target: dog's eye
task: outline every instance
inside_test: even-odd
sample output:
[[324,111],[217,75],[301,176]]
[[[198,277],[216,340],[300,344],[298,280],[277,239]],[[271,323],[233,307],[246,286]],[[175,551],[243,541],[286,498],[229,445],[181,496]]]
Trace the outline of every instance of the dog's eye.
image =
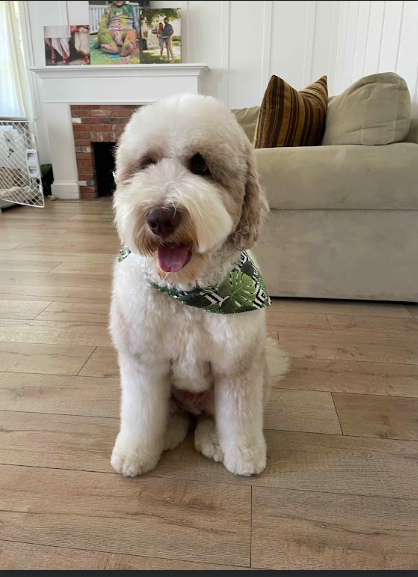
[[141,162],[141,170],[144,170],[149,167],[153,165],[157,164],[157,162],[154,158],[148,157]]
[[191,171],[193,174],[205,176],[210,174],[210,171],[204,159],[201,154],[197,153],[199,154],[194,155],[191,161]]

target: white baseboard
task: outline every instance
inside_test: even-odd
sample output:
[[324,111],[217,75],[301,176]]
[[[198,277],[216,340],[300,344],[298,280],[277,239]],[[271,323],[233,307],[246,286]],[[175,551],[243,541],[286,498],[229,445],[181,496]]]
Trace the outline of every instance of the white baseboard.
[[71,182],[59,181],[54,183],[52,186],[52,194],[60,199],[71,200],[80,200],[80,192],[79,185],[75,182]]

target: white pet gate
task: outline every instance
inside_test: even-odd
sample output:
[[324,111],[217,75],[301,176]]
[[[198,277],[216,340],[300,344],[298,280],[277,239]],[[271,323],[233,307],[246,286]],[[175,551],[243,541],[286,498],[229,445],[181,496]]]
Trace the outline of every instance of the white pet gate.
[[41,174],[32,123],[26,120],[6,119],[0,119],[0,209],[11,204],[21,204],[41,208],[45,207]]

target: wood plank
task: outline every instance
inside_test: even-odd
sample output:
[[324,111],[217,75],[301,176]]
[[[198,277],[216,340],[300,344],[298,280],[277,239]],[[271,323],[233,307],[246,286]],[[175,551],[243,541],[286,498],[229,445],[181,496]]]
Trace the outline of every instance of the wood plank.
[[[22,230],[20,232],[17,230],[9,230],[0,229],[0,242],[9,243],[16,245],[20,245],[24,243],[33,242],[45,242],[45,231],[34,232],[30,232]],[[65,237],[68,236],[68,232],[69,231],[65,230],[58,234],[57,235],[57,241],[63,243]],[[54,235],[56,234],[54,231]]]
[[79,214],[105,214],[112,215],[112,209],[111,202],[107,205],[102,204],[95,202],[93,207],[84,202],[60,202],[55,204],[49,204],[42,210],[37,211],[30,207],[16,207],[10,211],[5,211],[0,218],[7,220],[15,218],[18,219],[24,218],[45,220],[52,215],[56,218],[64,218],[73,216]]
[[24,211],[17,208],[19,207],[15,207],[12,211],[7,211],[0,215],[0,221],[3,225],[3,222],[8,223],[15,221],[13,220],[23,221],[23,220],[29,223],[35,222],[42,222],[47,223],[54,222],[58,219],[63,220],[69,222],[72,213],[66,215],[64,212],[58,213],[55,211],[51,210],[39,212],[37,211]]
[[27,300],[72,302],[84,302],[93,299],[95,303],[99,303],[104,304],[109,302],[110,298],[110,288],[69,287],[51,286],[25,286],[7,285],[9,286],[0,285],[0,300]]
[[10,255],[9,260],[0,260],[0,268],[2,273],[9,272],[15,272],[38,273],[48,273],[53,269],[61,263],[57,259],[54,263],[38,263],[27,261],[14,261],[12,255],[12,250]]
[[404,305],[395,303],[364,302],[358,301],[322,300],[311,299],[313,300],[301,299],[273,299],[271,307],[272,311],[283,312],[332,314],[377,316],[400,317],[410,318],[408,311]]
[[65,415],[0,411],[0,463],[4,465],[10,465],[84,471],[98,471],[113,474],[114,472],[110,464],[110,459],[119,426],[119,419],[70,416]]
[[299,358],[293,358],[291,365],[291,370],[284,380],[275,385],[279,388],[283,387],[302,391],[311,390],[358,394],[383,395],[418,398],[418,366],[410,365],[348,361],[322,360]]
[[334,394],[334,399],[344,434],[353,436],[374,437],[385,439],[418,440],[418,399],[364,395]]
[[9,251],[17,247],[21,243],[17,242],[12,242],[0,241],[0,250],[3,251]]
[[0,300],[0,319],[23,319],[32,320],[40,314],[45,308],[49,306],[49,302],[37,301],[26,301],[4,300]]
[[106,569],[113,571],[153,571],[157,570],[194,571],[225,571],[250,570],[246,568],[234,566],[216,565],[188,562],[175,560],[165,560],[161,559],[131,556],[115,555],[111,555],[110,561]]
[[[153,570],[210,570],[214,571],[237,570],[236,566],[213,565],[173,560],[167,560],[148,557],[139,557],[128,555],[117,555],[105,553],[95,553],[90,551],[74,550],[54,547],[50,547],[0,541],[0,565],[3,571],[12,570],[79,571],[107,570],[112,571]],[[248,569],[239,567],[240,571]]]
[[414,336],[402,337],[404,336],[391,337],[375,335],[343,335],[309,334],[285,332],[279,332],[281,347],[292,357],[329,360],[358,361],[364,361],[384,363],[418,364],[418,339]]
[[118,475],[110,475],[6,466],[0,466],[0,539],[29,542],[35,544],[125,554],[250,567],[251,488],[203,483],[169,481],[165,479],[147,478],[127,480]]
[[107,305],[92,303],[87,304],[79,303],[60,303],[54,302],[40,314],[37,316],[37,320],[53,321],[76,322],[97,323],[108,324],[109,320],[109,306]]
[[34,235],[38,235],[43,232],[45,234],[46,230],[49,233],[54,232],[55,236],[61,236],[64,234],[68,235],[70,228],[67,220],[56,218],[52,221],[45,221],[22,219],[17,219],[9,220],[4,218],[1,222],[1,233],[13,234],[29,236],[33,233]]
[[88,276],[93,275],[105,275],[107,276],[112,274],[112,263],[100,264],[93,262],[87,263],[61,263],[58,267],[53,270],[54,274],[65,274],[80,275],[84,274]]
[[53,344],[30,344],[20,343],[0,342],[0,372],[19,373],[31,373],[61,375],[77,375],[93,351],[94,347],[78,346],[60,346]]
[[411,318],[399,318],[379,317],[357,316],[335,315],[328,315],[328,319],[334,334],[377,335],[395,336],[398,334],[406,336],[410,333],[415,337],[418,333],[418,320]]
[[56,210],[61,209],[64,211],[73,210],[79,212],[83,214],[92,212],[97,213],[105,210],[112,213],[112,197],[101,197],[92,202],[88,202],[81,200],[74,200],[64,199],[53,202],[47,205],[50,210]]
[[97,553],[79,550],[40,546],[18,543],[4,541],[0,541],[0,565],[3,571],[15,571],[17,570],[26,571],[30,570],[45,571],[104,570],[110,562],[111,555],[106,553]]
[[[120,392],[119,379],[104,379],[90,377],[50,375],[42,374],[16,374],[9,372],[0,372],[0,410],[39,413],[51,413],[56,414],[119,418]],[[40,366],[43,371],[44,366]]]
[[61,200],[57,202],[49,202],[47,198],[46,207],[42,210],[35,210],[31,207],[17,207],[11,211],[8,211],[3,214],[4,218],[7,219],[15,217],[19,219],[25,217],[38,217],[43,220],[49,216],[53,215],[57,218],[70,218],[75,215],[104,214],[113,215],[113,198],[108,198],[105,203],[103,198],[93,202]]
[[104,214],[100,214],[94,215],[96,214],[88,215],[78,215],[72,216],[70,220],[73,222],[73,221],[84,222],[95,222],[106,221],[110,220],[112,221],[114,220],[114,216],[110,213],[109,215]]
[[297,491],[260,488],[253,488],[253,501],[252,567],[257,568],[283,570],[409,570],[418,568],[418,501],[405,501],[398,499],[371,498],[335,495],[311,492],[302,493]]
[[[16,249],[11,252],[7,251],[0,251],[0,268],[3,261],[10,261],[12,258],[14,262],[23,261],[33,263],[39,263],[44,264],[53,262],[53,266],[62,263],[85,263],[91,265],[97,264],[101,266],[103,265],[107,265],[111,266],[117,257],[114,252],[107,254],[93,254],[88,252],[72,253],[53,253],[43,252],[21,251]],[[88,251],[88,246],[84,248]]]
[[19,233],[24,232],[25,234],[33,232],[38,233],[46,230],[50,233],[57,233],[61,236],[62,230],[66,231],[66,235],[74,233],[100,234],[112,232],[116,237],[115,229],[111,220],[93,221],[86,222],[82,221],[76,221],[55,216],[53,220],[35,220],[21,219],[5,220],[1,221],[1,231],[16,231]]
[[[78,232],[68,231],[63,236],[59,236],[54,242],[54,244],[65,246],[65,239],[70,237],[72,243],[84,246],[84,250],[88,248],[90,252],[94,252],[98,249],[102,249],[101,253],[105,247],[108,253],[113,250],[116,252],[119,249],[120,245],[118,238],[112,228],[109,227],[105,230],[98,230],[94,231],[87,230]],[[45,237],[28,235],[28,236],[25,242],[36,242],[41,244],[45,244]],[[93,247],[95,250],[90,251]],[[51,232],[51,234],[55,234],[55,232]]]
[[107,347],[111,347],[111,339],[106,326],[97,323],[93,324],[81,322],[70,322],[10,320],[6,319],[0,319],[0,342],[41,344],[78,346],[90,346],[94,347],[98,346]]
[[13,285],[27,286],[64,287],[93,288],[103,289],[106,288],[110,291],[110,274],[106,275],[101,275],[65,274],[56,274],[52,273],[46,274],[29,273],[21,272],[7,272],[2,273],[1,282],[2,286]]
[[94,377],[103,377],[107,378],[110,377],[119,378],[119,369],[116,350],[114,348],[98,347],[81,372],[80,375]]
[[271,393],[271,398],[265,412],[265,428],[284,431],[295,431],[319,433],[334,434],[342,434],[331,393],[311,391],[299,391],[280,389],[273,389]]
[[271,311],[267,308],[267,325],[269,329],[285,331],[290,330],[295,332],[300,331],[305,332],[309,331],[330,333],[331,331],[327,318],[325,314],[301,313]]
[[191,436],[177,450],[165,454],[153,475],[160,477],[204,481],[209,478],[215,483],[250,484],[254,486],[274,487],[304,491],[316,491],[328,493],[376,496],[411,499],[418,499],[417,469],[418,463],[418,442],[344,437],[340,435],[329,435],[308,433],[280,432],[269,430],[265,432],[268,450],[268,464],[266,470],[259,476],[248,479],[233,476],[221,465],[196,454]]
[[68,228],[71,234],[72,239],[77,242],[82,242],[87,236],[90,240],[89,243],[99,244],[104,242],[110,245],[119,242],[116,230],[113,223],[110,221],[94,222],[87,223],[81,222],[70,222]]
[[[54,242],[53,244],[42,242],[24,242],[17,245],[15,244],[12,248],[18,246],[19,251],[25,251],[52,254],[50,253],[74,254],[83,253],[87,249],[89,254],[112,254],[116,255],[119,249],[120,245],[113,241],[112,242],[92,244],[88,239],[84,242],[77,242],[73,241],[63,242]],[[9,250],[5,247],[2,247],[0,243],[0,250]]]

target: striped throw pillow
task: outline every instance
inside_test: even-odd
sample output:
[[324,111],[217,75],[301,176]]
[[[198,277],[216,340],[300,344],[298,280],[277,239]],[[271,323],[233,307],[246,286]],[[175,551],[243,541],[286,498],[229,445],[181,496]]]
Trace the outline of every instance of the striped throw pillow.
[[324,136],[328,103],[327,75],[323,77],[303,90],[297,91],[282,79],[276,76],[272,76],[265,94],[259,113],[254,141],[255,148],[264,148],[310,146],[320,145]]

